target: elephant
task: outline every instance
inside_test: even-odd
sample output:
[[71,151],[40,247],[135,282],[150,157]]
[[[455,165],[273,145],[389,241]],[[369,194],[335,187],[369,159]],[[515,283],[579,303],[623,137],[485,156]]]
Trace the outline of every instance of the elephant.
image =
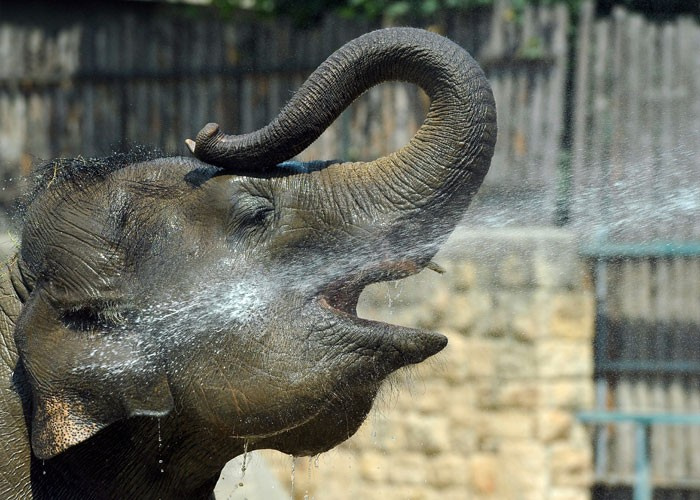
[[[194,156],[167,157],[143,148],[105,158],[54,159],[45,163],[34,173],[35,183],[24,204],[18,253],[5,264],[0,281],[0,310],[2,397],[0,404],[0,497],[5,499],[210,498],[224,463],[248,450],[273,449],[296,456],[311,456],[330,449],[352,436],[366,417],[384,380],[397,369],[423,361],[447,346],[444,335],[357,317],[358,297],[372,283],[400,279],[434,267],[432,258],[461,218],[489,168],[497,133],[495,105],[490,86],[478,64],[460,46],[437,34],[414,28],[388,28],[368,33],[344,45],[316,69],[271,123],[256,132],[229,136],[210,123],[187,143]],[[318,161],[305,163],[292,159],[315,139],[365,90],[390,79],[419,85],[432,100],[424,122],[411,140],[393,154],[366,162]]]

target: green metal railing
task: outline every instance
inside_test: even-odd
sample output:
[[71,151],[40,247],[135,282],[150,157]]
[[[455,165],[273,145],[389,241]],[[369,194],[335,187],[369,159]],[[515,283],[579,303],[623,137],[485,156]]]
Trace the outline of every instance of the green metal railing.
[[609,310],[608,269],[610,262],[631,259],[653,259],[700,258],[700,242],[655,242],[632,244],[619,244],[602,241],[581,248],[580,253],[582,257],[590,259],[593,265],[597,313],[596,322],[596,335],[594,344],[597,410],[578,413],[578,418],[583,422],[596,425],[596,441],[595,460],[597,476],[605,475],[607,458],[608,426],[612,424],[632,424],[634,428],[635,455],[634,460],[633,500],[652,500],[653,493],[649,438],[652,426],[665,425],[683,425],[700,426],[700,414],[670,413],[665,412],[649,413],[630,411],[609,411],[606,406],[609,390],[609,379],[624,374],[637,374],[642,376],[651,374],[700,376],[700,363],[693,360],[669,359],[609,359],[606,346],[610,340]]
[[633,491],[633,500],[652,500],[653,493],[649,443],[650,429],[652,425],[700,425],[700,414],[647,413],[599,411],[580,412],[576,417],[583,422],[593,424],[597,426],[618,423],[632,423],[635,427],[635,465]]

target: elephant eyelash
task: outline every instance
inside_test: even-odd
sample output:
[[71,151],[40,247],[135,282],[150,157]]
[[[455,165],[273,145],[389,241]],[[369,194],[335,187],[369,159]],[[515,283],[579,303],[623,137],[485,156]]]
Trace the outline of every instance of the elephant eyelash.
[[247,230],[265,225],[270,218],[274,213],[274,207],[270,199],[263,196],[251,195],[238,197],[232,201],[230,220],[232,232],[236,230]]
[[107,303],[84,305],[69,308],[62,313],[61,319],[64,324],[71,329],[78,331],[91,332],[109,329],[116,327],[125,322],[125,312],[115,304],[107,302]]

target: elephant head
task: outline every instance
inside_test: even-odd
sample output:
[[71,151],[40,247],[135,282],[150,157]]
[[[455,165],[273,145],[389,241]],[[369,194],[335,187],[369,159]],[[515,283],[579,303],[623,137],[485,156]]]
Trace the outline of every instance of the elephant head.
[[[185,450],[197,459],[196,467],[214,469],[246,448],[273,448],[296,455],[317,454],[349,438],[363,421],[383,380],[389,373],[439,352],[448,342],[443,335],[358,318],[356,308],[360,293],[369,284],[408,276],[424,269],[462,215],[488,169],[496,138],[495,106],[490,88],[480,68],[462,48],[438,35],[413,28],[377,30],[347,44],[322,63],[272,123],[251,135],[227,136],[210,123],[188,144],[198,159],[165,158],[53,161],[46,167],[26,214],[18,265],[25,302],[15,330],[15,339],[31,394],[30,424],[33,452],[39,459],[76,455],[75,449],[117,448],[147,441],[136,428],[158,420],[163,437],[158,450],[168,463],[184,463]],[[424,123],[410,142],[396,153],[366,163],[318,162],[307,164],[286,161],[310,144],[360,93],[385,80],[408,80],[424,89],[432,101]]]

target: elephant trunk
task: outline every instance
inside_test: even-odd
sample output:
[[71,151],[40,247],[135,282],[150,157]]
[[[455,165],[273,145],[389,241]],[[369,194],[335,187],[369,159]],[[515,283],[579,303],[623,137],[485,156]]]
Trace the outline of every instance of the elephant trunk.
[[[277,164],[294,156],[306,148],[362,93],[381,82],[396,80],[414,83],[423,89],[431,99],[431,106],[424,123],[409,144],[389,157],[365,164],[368,169],[387,164],[416,171],[420,178],[419,184],[429,192],[444,184],[447,168],[453,177],[470,176],[473,180],[472,192],[477,188],[489,165],[496,139],[495,105],[489,85],[479,66],[462,48],[445,38],[423,30],[410,28],[390,28],[372,32],[349,42],[333,54],[312,74],[275,119],[261,130],[241,135],[228,135],[221,132],[217,124],[207,124],[198,134],[195,141],[187,141],[190,148],[199,159],[237,173],[262,173],[272,171]],[[370,179],[378,178],[376,173],[370,175]],[[417,183],[408,181],[414,188]]]

